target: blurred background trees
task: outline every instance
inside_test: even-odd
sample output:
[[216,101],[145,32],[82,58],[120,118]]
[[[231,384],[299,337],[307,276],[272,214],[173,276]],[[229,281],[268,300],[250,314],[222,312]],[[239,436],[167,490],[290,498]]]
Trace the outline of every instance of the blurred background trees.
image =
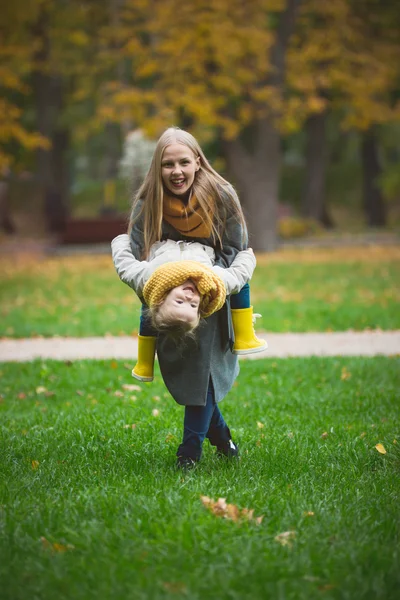
[[282,236],[342,225],[341,211],[372,228],[392,225],[400,195],[399,142],[400,122],[400,12],[395,3],[372,0],[248,0],[193,0],[187,4],[173,0],[30,0],[16,0],[3,10],[1,54],[0,168],[3,176],[0,188],[1,224],[8,233],[15,229],[11,213],[34,207],[45,215],[48,230],[62,233],[69,217],[128,212],[131,189],[137,186],[142,162],[133,158],[129,186],[124,181],[130,159],[126,140],[136,131],[150,146],[164,129],[173,124],[189,129],[198,138],[215,167],[237,186],[246,214],[255,250],[273,250]]

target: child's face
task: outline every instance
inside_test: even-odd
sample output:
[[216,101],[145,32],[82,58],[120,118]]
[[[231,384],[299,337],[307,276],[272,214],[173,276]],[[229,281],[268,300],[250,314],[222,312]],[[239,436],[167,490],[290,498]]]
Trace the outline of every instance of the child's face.
[[160,308],[160,310],[164,316],[168,315],[169,318],[177,321],[197,324],[199,317],[200,294],[191,279],[187,281],[171,290],[167,295]]
[[195,175],[200,167],[200,157],[196,158],[191,150],[186,146],[179,143],[175,143],[166,147],[163,153],[161,164],[161,173],[163,182],[166,188],[176,196],[184,195],[189,191],[194,181]]

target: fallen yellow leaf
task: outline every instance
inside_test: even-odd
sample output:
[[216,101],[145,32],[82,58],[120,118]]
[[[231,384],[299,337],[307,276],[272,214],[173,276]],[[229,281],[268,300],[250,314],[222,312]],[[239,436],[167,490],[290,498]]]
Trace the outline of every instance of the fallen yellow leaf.
[[32,469],[35,470],[37,469],[40,463],[36,460],[32,460],[31,463]]
[[142,391],[142,388],[139,386],[135,384],[123,384],[122,387],[124,390],[131,391]]
[[152,411],[152,415],[155,417],[159,416],[160,412],[158,409],[153,409]]
[[324,432],[321,434],[321,438],[324,439],[326,439],[328,436],[329,435],[328,432]]
[[49,542],[46,538],[42,536],[40,540],[44,549],[49,550],[55,552],[62,553],[75,548],[72,544],[63,544],[55,542],[53,543]]
[[378,452],[382,454],[386,454],[387,452],[383,444],[379,443],[375,445],[375,447]]
[[227,503],[225,498],[219,498],[216,502],[207,496],[201,496],[200,498],[204,506],[205,506],[216,516],[231,520],[235,522],[242,520],[253,521],[258,525],[262,523],[263,516],[254,517],[254,509],[249,509],[245,508],[241,509],[236,505]]
[[264,428],[264,424],[262,422],[258,421],[257,422],[257,426],[259,429]]
[[351,378],[351,373],[346,369],[348,368],[344,367],[342,369],[341,376],[341,380],[347,380]]
[[181,582],[177,581],[179,582],[163,582],[163,586],[165,590],[174,594],[186,594],[187,590],[187,588],[185,584]]
[[296,535],[296,531],[287,531],[282,533],[275,536],[274,540],[278,542],[283,546],[285,546],[292,547],[294,539],[295,539]]

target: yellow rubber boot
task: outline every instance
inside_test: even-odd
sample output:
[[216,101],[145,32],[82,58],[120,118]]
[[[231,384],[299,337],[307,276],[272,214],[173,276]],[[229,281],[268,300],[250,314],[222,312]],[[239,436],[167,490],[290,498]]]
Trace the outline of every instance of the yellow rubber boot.
[[238,309],[231,309],[235,339],[233,350],[233,353],[239,355],[244,355],[261,352],[267,349],[268,345],[266,341],[257,338],[254,330],[253,319],[253,307]]
[[138,380],[144,382],[151,382],[154,378],[154,363],[156,347],[156,337],[152,336],[144,336],[138,335],[138,359],[136,364],[132,371],[132,376]]

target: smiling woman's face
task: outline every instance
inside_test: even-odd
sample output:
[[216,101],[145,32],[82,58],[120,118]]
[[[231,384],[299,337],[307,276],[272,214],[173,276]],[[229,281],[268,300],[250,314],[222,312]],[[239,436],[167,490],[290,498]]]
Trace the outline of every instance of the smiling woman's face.
[[177,322],[182,321],[190,323],[197,324],[199,317],[200,294],[191,279],[187,281],[171,290],[166,297],[160,307],[160,312],[164,317],[168,316],[168,319],[176,320]]
[[200,157],[196,158],[191,150],[186,146],[179,143],[175,143],[166,147],[163,153],[161,164],[161,173],[163,182],[166,188],[176,196],[185,195],[190,189],[194,181],[196,172],[200,169]]

